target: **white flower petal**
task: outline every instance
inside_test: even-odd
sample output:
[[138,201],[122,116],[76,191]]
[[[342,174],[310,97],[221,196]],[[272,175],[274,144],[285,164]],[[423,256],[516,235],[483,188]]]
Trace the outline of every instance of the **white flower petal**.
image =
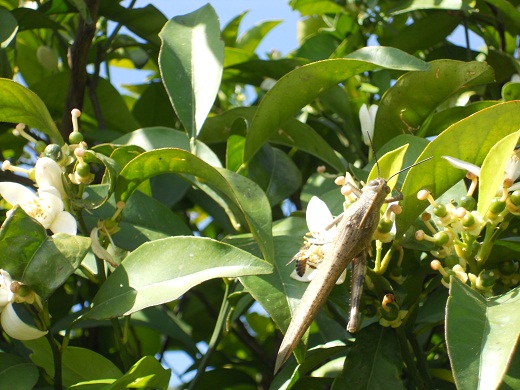
[[65,233],[71,235],[77,235],[77,222],[73,216],[69,212],[65,211],[60,211],[55,217],[52,223],[49,228],[54,234],[59,233]]
[[361,130],[364,142],[366,145],[370,145],[369,134],[372,138],[374,129],[373,130],[373,125],[369,110],[366,104],[363,104],[359,111],[359,117],[361,126]]
[[346,278],[346,269],[345,269],[340,276],[336,282],[337,285],[344,283],[344,282]]
[[18,316],[14,308],[12,303],[9,303],[2,312],[0,321],[3,329],[9,336],[15,339],[22,340],[31,340],[39,338],[47,334],[47,331],[42,331],[23,322]]
[[515,152],[513,154],[509,160],[507,161],[505,169],[505,178],[508,178],[515,182],[520,175],[520,159]]
[[481,175],[480,174],[480,167],[470,163],[453,157],[447,156],[441,156],[446,160],[453,166],[460,169],[465,170],[477,176]]
[[306,218],[307,225],[310,231],[316,239],[321,240],[325,243],[331,241],[334,237],[336,233],[336,227],[334,226],[327,230],[325,229],[333,222],[333,217],[325,202],[314,195],[309,202],[307,207]]
[[18,205],[25,203],[30,202],[37,198],[36,194],[26,187],[18,183],[8,182],[0,182],[0,196],[6,201],[13,206]]
[[14,294],[12,292],[10,288],[12,281],[10,274],[6,271],[0,268],[0,313],[6,305],[12,302],[14,298]]
[[56,188],[59,192],[62,198],[65,197],[65,193],[62,180],[62,170],[57,162],[47,157],[42,157],[37,160],[35,167],[35,174],[36,182],[39,187],[45,187],[50,186]]

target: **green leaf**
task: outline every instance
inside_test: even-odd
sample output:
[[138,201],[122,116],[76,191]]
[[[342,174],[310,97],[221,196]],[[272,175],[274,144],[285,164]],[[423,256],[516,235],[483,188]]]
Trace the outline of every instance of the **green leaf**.
[[166,24],[160,33],[162,44],[159,56],[159,63],[163,81],[173,106],[180,120],[191,137],[196,138],[213,104],[220,86],[224,59],[224,44],[220,38],[220,30],[217,15],[211,5],[207,4],[193,13],[175,17]]
[[[387,153],[380,158],[377,164],[373,166],[369,175],[367,181],[368,182],[375,179],[379,177],[388,178],[399,171],[402,168],[403,160],[408,148],[408,143],[392,151]],[[394,176],[388,183],[389,187],[393,189],[397,180],[397,176]]]
[[446,311],[446,341],[456,385],[458,389],[494,389],[498,387],[502,380],[512,356],[520,334],[520,291],[519,287],[501,296],[487,299],[452,276],[450,286],[450,296],[448,300]]
[[434,9],[457,10],[471,11],[473,8],[474,0],[401,0],[390,10],[388,12],[394,15],[409,12],[416,10],[427,9]]
[[[382,45],[394,47],[412,54],[419,50],[424,50],[436,46],[447,38],[460,23],[460,16],[454,13],[450,14],[442,11],[428,13],[423,17],[406,26],[392,37],[384,39],[383,37],[377,39]],[[419,39],[416,37],[422,37]]]
[[111,385],[108,389],[125,389],[130,387],[133,388],[143,388],[147,389],[152,388],[167,389],[172,370],[163,368],[159,362],[153,356],[145,356],[133,365],[124,375]]
[[259,105],[252,121],[246,141],[244,161],[248,162],[261,147],[278,129],[283,124],[307,104],[311,102],[323,91],[347,79],[353,75],[380,68],[388,62],[388,68],[419,70],[426,69],[428,65],[417,59],[411,66],[401,63],[399,58],[394,57],[396,50],[383,50],[377,53],[371,53],[370,58],[376,63],[353,59],[335,59],[321,61],[302,66],[290,72],[280,79],[266,94]]
[[32,389],[38,381],[39,375],[37,367],[33,364],[26,361],[19,356],[3,352],[5,353],[0,353],[0,382],[3,387],[11,389]]
[[442,156],[447,155],[480,166],[491,148],[504,137],[518,130],[518,124],[520,120],[520,102],[516,101],[498,104],[482,110],[451,126],[434,139],[425,149],[418,159],[424,159],[433,155],[432,160],[411,169],[406,178],[402,188],[404,199],[400,202],[403,212],[396,217],[397,236],[402,235],[416,218],[429,204],[425,201],[419,201],[416,196],[419,190],[426,189],[432,192],[433,196],[437,198],[465,176],[466,172],[451,166]]
[[108,184],[106,193],[104,197],[96,202],[93,202],[92,199],[81,200],[81,205],[90,209],[94,209],[99,207],[105,203],[110,197],[115,189],[116,181],[118,174],[121,169],[120,165],[114,160],[102,154],[95,152],[91,150],[87,150],[84,159],[85,163],[94,163],[101,164],[105,168],[104,171],[103,182]]
[[426,118],[432,114],[443,101],[455,93],[472,86],[488,83],[494,81],[494,73],[492,68],[485,63],[479,62],[472,62],[468,63],[450,60],[438,60],[430,62],[431,68],[426,72],[410,72],[400,77],[394,85],[386,91],[381,100],[375,122],[375,127],[373,140],[375,148],[377,149],[394,137],[401,134],[412,133],[423,137],[421,127]]
[[[137,190],[126,204],[122,219],[119,223],[120,230],[113,237],[115,244],[119,247],[128,250],[133,250],[145,242],[180,235],[191,235],[192,231],[181,218],[170,209],[155,199]],[[95,210],[85,210],[82,215],[87,225],[88,231],[97,226],[98,220],[104,220],[109,218],[114,215],[116,208],[114,197],[113,197],[101,207]],[[103,198],[106,193],[106,185],[92,185],[87,188],[88,198],[94,203],[99,203]]]
[[[189,151],[189,139],[185,132],[166,127],[157,126],[139,129],[121,136],[113,141],[114,144],[120,144],[137,145],[148,151],[155,149],[170,147],[183,149]],[[203,143],[196,139],[195,144],[196,149],[195,154],[207,163],[215,167],[222,167],[221,163],[215,153]]]
[[74,272],[88,252],[91,244],[90,238],[79,236],[72,236],[60,233],[47,239],[38,250],[33,255],[30,261],[26,266],[21,281],[31,287],[41,298],[46,299],[67,280],[70,275]]
[[[105,379],[114,380],[122,376],[121,371],[109,360],[103,356],[91,350],[83,348],[68,346],[62,352],[62,374],[63,384],[66,388],[80,382]],[[47,374],[52,378],[54,377],[54,358],[47,338],[40,338],[39,339],[28,341],[24,341],[23,344],[32,351],[30,358],[36,365],[43,368]]]
[[18,25],[17,21],[13,15],[8,11],[4,9],[0,8],[0,47],[3,48],[7,47],[12,40],[15,36],[18,29]]
[[346,58],[361,60],[374,64],[387,69],[419,71],[427,71],[430,69],[430,65],[419,59],[405,52],[393,47],[369,46],[360,49],[349,54]]
[[298,10],[302,16],[317,15],[321,15],[327,13],[340,13],[344,12],[343,7],[333,1],[329,0],[291,0],[290,4],[294,10]]
[[520,83],[516,82],[506,82],[502,88],[502,92],[501,94],[505,102],[506,101],[519,100],[520,98]]
[[[297,148],[303,151],[319,158],[324,162],[330,165],[339,172],[343,172],[346,169],[334,149],[310,126],[296,119],[292,118],[281,125],[279,129],[271,135],[269,141],[273,143]],[[219,115],[208,118],[200,134],[199,139],[207,143],[226,142],[229,136],[231,127],[237,118],[245,118],[250,124],[256,111],[255,107],[242,107],[231,109]]]
[[206,191],[209,189],[218,191],[220,196],[225,196],[225,203],[221,203],[222,207],[230,209],[228,215],[239,217],[243,215],[260,246],[265,257],[269,262],[274,257],[272,248],[271,227],[271,212],[265,194],[250,180],[225,169],[218,170],[214,168],[190,153],[180,149],[159,149],[143,153],[131,161],[121,172],[116,186],[115,195],[116,202],[121,200],[125,202],[143,181],[160,174],[167,173],[183,174],[196,176],[198,180],[193,182]]
[[402,368],[402,359],[400,355],[400,347],[395,330],[382,327],[378,324],[373,324],[357,332],[356,343],[349,353],[344,365],[343,371],[335,380],[332,387],[333,390],[346,389],[404,389],[405,387],[400,377],[400,373]]
[[255,156],[248,166],[248,177],[259,185],[265,192],[269,200],[270,206],[275,206],[296,192],[301,185],[301,173],[296,165],[286,153],[277,148],[273,148],[266,144]]
[[85,314],[83,318],[101,319],[127,315],[145,308],[172,301],[193,287],[209,279],[225,277],[236,277],[246,275],[263,274],[273,272],[270,264],[233,246],[202,237],[172,237],[144,244],[129,255],[113,273],[109,276],[96,295],[93,300],[91,309]]
[[227,140],[226,151],[226,168],[232,171],[237,172],[241,167],[243,163],[243,150],[245,142],[245,138],[247,131],[247,121],[243,118],[237,118],[233,123],[231,129],[230,134]]
[[0,230],[0,263],[3,269],[7,270],[15,280],[18,280],[28,285],[39,295],[44,299],[48,298],[55,290],[63,284],[79,265],[90,247],[90,238],[78,236],[70,236],[62,233],[49,237],[42,225],[27,215],[20,207],[16,206]]
[[47,234],[45,228],[35,220],[27,215],[20,206],[15,206],[9,216],[2,225],[0,229],[0,261],[1,267],[9,272],[13,279],[17,280],[21,280],[26,266],[29,264],[34,254],[47,239]]
[[504,172],[507,164],[511,159],[520,136],[520,130],[505,137],[494,145],[490,150],[482,164],[479,180],[479,187],[477,211],[483,216],[486,214],[493,199],[496,195],[498,189],[502,188],[504,176],[501,172]]
[[266,35],[275,27],[283,21],[279,20],[274,20],[272,21],[267,21],[261,22],[257,24],[250,29],[245,32],[237,41],[235,47],[243,50],[243,51],[251,56],[253,55],[256,49]]
[[5,79],[0,79],[0,89],[2,92],[0,95],[0,121],[16,124],[23,123],[30,127],[36,128],[49,136],[52,142],[61,145],[63,144],[63,140],[45,105],[39,97],[33,92],[19,84],[11,80]]
[[226,48],[230,48],[235,47],[238,35],[238,31],[242,20],[249,11],[244,11],[231,20],[222,30],[222,38],[225,44]]

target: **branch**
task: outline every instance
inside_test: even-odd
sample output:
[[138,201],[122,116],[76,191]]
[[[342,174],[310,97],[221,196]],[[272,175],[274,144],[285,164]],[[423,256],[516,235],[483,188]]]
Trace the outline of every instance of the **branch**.
[[68,55],[69,59],[70,75],[66,101],[60,129],[62,135],[66,140],[72,129],[72,124],[70,118],[70,113],[73,108],[77,108],[82,110],[86,85],[88,76],[86,68],[88,61],[88,53],[92,43],[95,34],[100,0],[86,0],[85,2],[89,10],[91,18],[91,23],[87,23],[83,18],[80,18],[79,24],[73,44],[70,48]]

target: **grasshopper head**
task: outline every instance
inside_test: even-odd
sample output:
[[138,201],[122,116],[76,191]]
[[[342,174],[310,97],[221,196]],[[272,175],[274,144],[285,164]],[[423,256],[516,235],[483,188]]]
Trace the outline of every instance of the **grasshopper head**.
[[365,185],[364,190],[365,188],[368,190],[377,193],[384,193],[386,197],[391,191],[390,187],[387,184],[387,180],[383,178],[377,178],[370,181]]

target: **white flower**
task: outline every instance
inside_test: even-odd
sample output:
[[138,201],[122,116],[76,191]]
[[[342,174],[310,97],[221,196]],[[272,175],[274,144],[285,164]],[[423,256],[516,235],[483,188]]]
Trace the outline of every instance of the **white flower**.
[[359,116],[364,143],[370,147],[370,141],[373,137],[375,124],[375,120],[377,113],[378,109],[378,105],[372,105],[368,108],[366,104],[363,104],[359,111]]
[[0,269],[0,322],[3,330],[12,338],[20,340],[31,340],[39,338],[47,334],[47,331],[43,331],[27,324],[20,319],[12,304],[16,301],[17,297],[11,290],[12,279],[10,275],[7,271]]
[[0,183],[0,196],[13,206],[18,205],[29,215],[34,218],[43,225],[45,229],[49,229],[54,233],[66,233],[72,235],[76,235],[77,229],[77,223],[74,217],[68,212],[64,210],[64,205],[62,200],[63,186],[61,180],[61,169],[55,161],[48,158],[44,157],[39,159],[36,165],[36,182],[38,186],[38,193],[36,194],[26,187],[20,184],[12,182],[4,182]]
[[[504,180],[509,179],[513,182],[517,180],[520,176],[520,159],[515,151],[507,161],[504,173]],[[479,178],[481,169],[481,168],[471,163],[448,156],[442,156],[442,158],[446,159],[451,165],[457,168],[465,170],[473,174]],[[520,183],[517,183],[507,189],[510,192],[520,188]],[[499,188],[499,192],[501,193],[501,188]]]
[[[299,276],[295,269],[290,275],[293,279],[304,282],[310,282],[315,276],[317,269],[331,248],[331,244],[335,237],[337,229],[336,225],[332,224],[334,218],[332,214],[325,203],[314,195],[309,202],[307,207],[306,218],[311,237],[307,238],[303,246],[294,258],[297,261],[305,261],[307,265],[303,276]],[[346,274],[346,270],[341,275],[336,283],[340,284],[344,282]]]

